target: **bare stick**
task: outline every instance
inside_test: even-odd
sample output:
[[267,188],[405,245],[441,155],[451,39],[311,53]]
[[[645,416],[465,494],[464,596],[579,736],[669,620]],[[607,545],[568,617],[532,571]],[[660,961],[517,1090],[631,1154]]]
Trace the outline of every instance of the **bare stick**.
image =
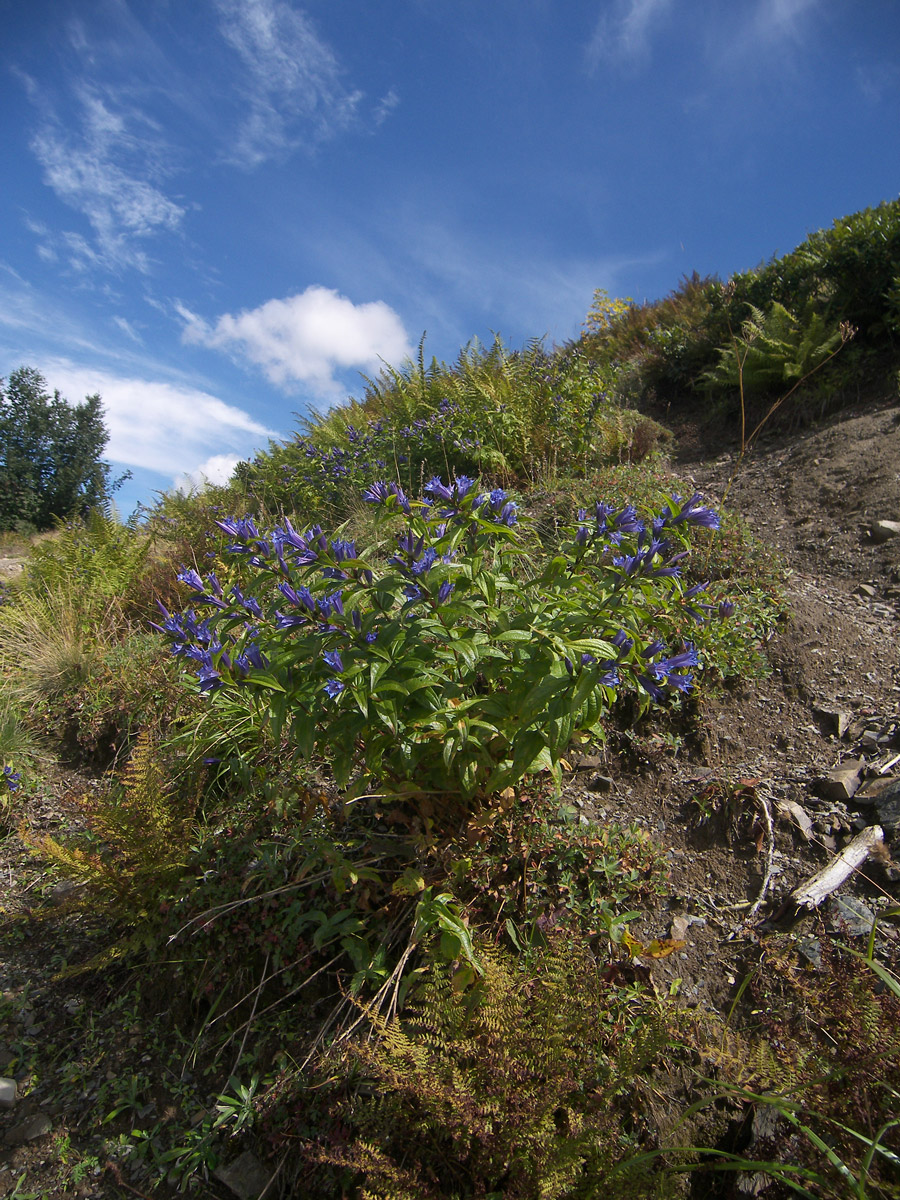
[[767,861],[766,869],[759,893],[755,901],[749,910],[748,916],[752,916],[760,906],[765,898],[771,882],[774,871],[774,831],[771,811],[767,799],[760,794],[756,798],[762,809],[765,820],[766,829]]
[[792,891],[785,902],[799,908],[814,909],[834,891],[860,866],[870,857],[884,858],[884,830],[878,825],[868,827],[851,840],[830,864]]

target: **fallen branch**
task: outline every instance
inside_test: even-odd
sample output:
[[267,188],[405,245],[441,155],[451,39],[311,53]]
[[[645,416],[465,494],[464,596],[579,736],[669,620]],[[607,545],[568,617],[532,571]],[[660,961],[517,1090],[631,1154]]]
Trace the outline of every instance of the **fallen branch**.
[[773,922],[790,915],[799,915],[817,907],[871,856],[886,861],[883,829],[877,825],[869,826],[850,841],[831,863],[792,891],[769,920]]

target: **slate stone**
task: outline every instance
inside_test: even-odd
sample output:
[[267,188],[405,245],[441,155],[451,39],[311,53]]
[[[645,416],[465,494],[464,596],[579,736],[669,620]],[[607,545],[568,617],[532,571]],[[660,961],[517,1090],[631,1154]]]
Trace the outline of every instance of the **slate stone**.
[[815,785],[818,794],[829,800],[837,802],[850,800],[860,787],[860,774],[864,765],[863,761],[853,763],[846,763],[831,771],[828,775],[817,780]]
[[8,1145],[18,1145],[44,1136],[53,1130],[53,1124],[49,1117],[42,1113],[36,1113],[9,1129],[5,1135],[4,1140]]
[[269,1182],[272,1172],[265,1168],[250,1151],[246,1151],[226,1166],[221,1167],[214,1171],[214,1176],[227,1187],[241,1200],[257,1200]]
[[887,832],[892,833],[900,832],[900,795],[895,792],[890,795],[884,793],[875,800],[875,808],[878,815],[878,821]]
[[598,773],[592,776],[587,786],[591,792],[609,792],[614,786],[614,780],[611,778]]
[[17,1093],[17,1085],[15,1080],[7,1077],[0,1077],[0,1109],[9,1109],[13,1107],[16,1101]]
[[900,799],[900,777],[895,778],[879,778],[867,780],[855,795],[854,804],[858,806],[866,806],[879,802]]
[[818,707],[813,708],[813,714],[824,733],[832,733],[842,740],[850,726],[853,715],[847,711]]
[[840,896],[832,895],[828,901],[828,908],[831,919],[840,932],[845,932],[851,936],[864,936],[869,934],[875,922],[875,913],[864,904],[851,896]]
[[822,956],[821,943],[819,939],[814,937],[805,937],[797,945],[797,949],[800,956],[805,960],[816,970],[822,970]]

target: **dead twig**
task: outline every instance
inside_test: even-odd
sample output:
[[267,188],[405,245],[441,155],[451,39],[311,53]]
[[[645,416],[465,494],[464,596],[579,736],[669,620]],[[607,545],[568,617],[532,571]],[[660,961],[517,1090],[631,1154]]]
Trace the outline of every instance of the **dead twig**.
[[748,916],[753,916],[763,902],[770,886],[774,873],[774,829],[771,811],[768,801],[763,795],[757,794],[756,799],[762,810],[765,821],[766,831],[766,851],[767,855],[766,868],[758,896],[749,909]]

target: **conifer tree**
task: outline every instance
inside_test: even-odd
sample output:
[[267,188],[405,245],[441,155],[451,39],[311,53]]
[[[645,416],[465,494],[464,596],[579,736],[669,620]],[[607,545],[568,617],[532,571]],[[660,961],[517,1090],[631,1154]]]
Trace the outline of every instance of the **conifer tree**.
[[56,390],[51,397],[45,379],[35,368],[24,366],[10,374],[8,381],[0,380],[0,530],[28,528],[47,529],[58,519],[85,515],[90,509],[107,505],[111,491],[108,465],[100,459],[108,440],[99,394],[87,397],[82,404],[71,406]]

